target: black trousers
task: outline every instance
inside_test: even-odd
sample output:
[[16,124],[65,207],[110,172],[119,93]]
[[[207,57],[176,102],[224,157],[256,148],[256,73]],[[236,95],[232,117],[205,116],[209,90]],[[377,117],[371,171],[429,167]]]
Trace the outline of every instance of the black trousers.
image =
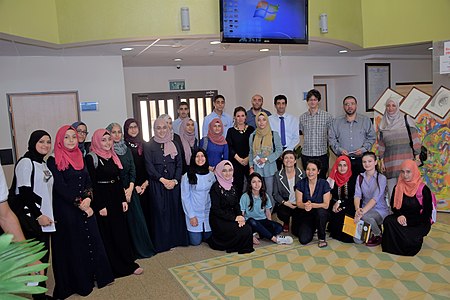
[[356,178],[359,174],[365,172],[365,171],[362,164],[362,157],[350,157],[351,166],[352,170],[352,178]]
[[328,218],[328,210],[323,208],[315,208],[308,212],[303,210],[300,217],[300,225],[298,233],[299,240],[301,244],[305,245],[312,241],[315,230],[317,229],[318,235],[319,240],[325,240],[326,236],[325,230]]
[[303,169],[306,170],[307,163],[308,161],[313,159],[318,160],[320,161],[322,165],[321,170],[318,176],[318,177],[323,179],[327,179],[327,175],[329,167],[329,158],[327,154],[325,154],[321,156],[310,156],[302,155],[301,158]]

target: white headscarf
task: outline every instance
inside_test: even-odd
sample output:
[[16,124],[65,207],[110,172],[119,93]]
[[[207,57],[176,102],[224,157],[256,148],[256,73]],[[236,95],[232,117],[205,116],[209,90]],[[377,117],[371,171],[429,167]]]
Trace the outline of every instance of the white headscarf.
[[[401,128],[405,128],[405,124],[404,115],[399,109],[399,103],[398,99],[390,98],[386,101],[386,106],[390,103],[394,103],[396,106],[396,110],[394,113],[390,114],[388,113],[387,108],[386,108],[380,124],[379,129],[382,131],[396,130]],[[411,127],[415,125],[415,122],[410,118],[409,117],[408,122],[409,126]]]

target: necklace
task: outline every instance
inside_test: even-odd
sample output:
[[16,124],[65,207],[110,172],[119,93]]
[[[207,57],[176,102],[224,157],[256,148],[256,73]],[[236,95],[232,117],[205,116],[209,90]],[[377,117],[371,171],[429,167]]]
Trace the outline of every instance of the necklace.
[[248,128],[248,125],[245,125],[243,129],[241,129],[243,130],[239,129],[238,125],[235,125],[234,127],[238,132],[242,134],[245,133]]

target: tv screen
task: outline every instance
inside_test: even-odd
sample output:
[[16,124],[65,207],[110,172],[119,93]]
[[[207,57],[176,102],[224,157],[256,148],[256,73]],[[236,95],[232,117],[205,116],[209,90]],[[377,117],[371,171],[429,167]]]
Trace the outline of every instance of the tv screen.
[[221,20],[221,42],[228,43],[261,43],[284,44],[308,44],[308,11],[307,4],[308,0],[269,0],[265,1],[253,0],[220,0]]

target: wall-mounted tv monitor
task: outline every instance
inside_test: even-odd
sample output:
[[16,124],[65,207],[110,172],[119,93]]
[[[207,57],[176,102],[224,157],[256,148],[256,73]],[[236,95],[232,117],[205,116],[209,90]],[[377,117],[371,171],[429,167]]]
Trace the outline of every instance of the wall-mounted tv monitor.
[[267,0],[263,1],[255,0],[220,0],[221,24],[221,42],[226,43],[256,43],[287,44],[308,44],[308,0]]

